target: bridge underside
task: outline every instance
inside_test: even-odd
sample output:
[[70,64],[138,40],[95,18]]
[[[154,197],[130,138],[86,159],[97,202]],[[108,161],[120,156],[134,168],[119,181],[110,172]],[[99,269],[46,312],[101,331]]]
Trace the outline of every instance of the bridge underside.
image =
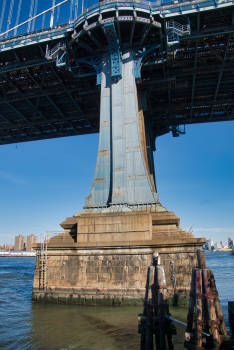
[[[174,136],[178,136],[180,125],[209,122],[233,120],[234,104],[234,61],[233,28],[234,20],[232,3],[220,1],[204,1],[195,6],[193,2],[151,7],[137,3],[118,3],[118,11],[114,2],[100,8],[91,10],[71,24],[42,31],[5,39],[0,42],[0,144],[6,144],[75,135],[98,133],[100,116],[100,87],[97,83],[97,66],[87,64],[87,57],[96,56],[108,50],[108,38],[103,28],[104,24],[113,21],[118,38],[120,51],[125,44],[137,49],[160,44],[162,49],[152,50],[146,61],[142,61],[140,78],[138,79],[137,89],[145,98],[144,116],[146,122],[150,123],[153,136],[157,137],[172,130]],[[48,51],[61,44],[69,51],[69,65],[59,65],[57,55],[45,57]],[[175,21],[181,25],[190,23],[191,33],[174,37],[167,29],[168,21]]]

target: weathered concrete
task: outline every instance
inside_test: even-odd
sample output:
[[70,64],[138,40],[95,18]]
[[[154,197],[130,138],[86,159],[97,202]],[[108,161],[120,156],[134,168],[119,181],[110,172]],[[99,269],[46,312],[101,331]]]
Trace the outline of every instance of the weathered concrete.
[[[197,259],[196,252],[204,243],[205,239],[195,239],[193,235],[187,233],[179,228],[179,218],[172,213],[166,211],[162,212],[151,212],[147,210],[140,212],[95,213],[95,211],[84,211],[75,215],[61,224],[65,231],[50,240],[48,244],[48,255],[46,277],[46,287],[40,290],[40,266],[38,257],[36,263],[33,290],[33,300],[38,301],[67,302],[67,303],[116,305],[143,304],[147,271],[152,262],[152,254],[155,250],[161,255],[161,261],[164,266],[170,300],[179,304],[187,304],[190,287],[191,273],[193,267],[197,266]],[[170,262],[174,262],[177,289],[175,293],[171,279],[172,273]]]

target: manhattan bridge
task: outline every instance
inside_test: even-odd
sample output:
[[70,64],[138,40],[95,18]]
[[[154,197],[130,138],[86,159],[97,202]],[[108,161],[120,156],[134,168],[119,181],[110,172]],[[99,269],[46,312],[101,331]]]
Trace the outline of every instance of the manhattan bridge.
[[[156,137],[169,132],[175,137],[185,132],[185,126],[189,124],[234,120],[234,46],[233,42],[234,24],[234,6],[232,0],[201,0],[162,2],[104,0],[86,8],[83,1],[80,12],[77,2],[70,0],[71,8],[75,15],[65,25],[54,24],[54,13],[65,6],[66,0],[56,4],[52,0],[52,7],[40,14],[31,8],[29,18],[23,24],[28,26],[27,32],[20,35],[17,31],[23,23],[11,27],[11,17],[14,0],[11,0],[6,30],[0,33],[0,145],[83,134],[100,133],[98,160],[92,189],[85,206],[95,207],[113,203],[154,203],[158,201],[154,175],[153,153]],[[50,27],[34,30],[35,19],[45,16],[46,12],[50,14]],[[127,198],[121,189],[127,188]],[[18,11],[21,5],[23,0],[19,0]],[[132,188],[139,193],[132,194]]]

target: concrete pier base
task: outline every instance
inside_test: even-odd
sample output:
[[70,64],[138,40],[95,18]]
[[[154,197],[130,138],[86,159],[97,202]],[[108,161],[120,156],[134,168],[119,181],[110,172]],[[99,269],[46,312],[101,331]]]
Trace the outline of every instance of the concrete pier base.
[[[171,212],[160,206],[140,211],[133,211],[127,208],[121,212],[107,212],[91,210],[86,210],[69,218],[60,225],[65,229],[63,233],[59,234],[49,240],[47,247],[46,274],[46,284],[42,279],[40,256],[37,256],[33,288],[33,301],[42,301],[96,305],[142,305],[145,291],[147,268],[152,264],[152,253],[156,251],[161,255],[161,262],[164,266],[168,291],[170,302],[184,305],[188,303],[192,268],[197,267],[197,260],[196,251],[205,243],[205,239],[197,239],[192,235],[179,228],[179,218]],[[172,280],[172,267],[171,262],[173,262],[176,285],[175,289]],[[39,251],[40,245],[33,245]]]

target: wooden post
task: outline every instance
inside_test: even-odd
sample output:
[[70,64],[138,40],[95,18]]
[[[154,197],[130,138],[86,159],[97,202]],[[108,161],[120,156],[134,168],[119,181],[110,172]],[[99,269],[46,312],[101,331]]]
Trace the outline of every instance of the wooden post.
[[147,274],[146,285],[145,296],[144,303],[143,314],[145,317],[147,313],[147,309],[148,293],[149,279],[150,271],[148,267]]
[[[150,266],[148,269],[144,308],[143,315],[139,313],[138,321],[139,319],[138,331],[141,335],[141,350],[154,350],[153,335],[155,333],[156,349],[159,350],[166,350],[166,345],[168,350],[174,350],[172,339],[172,335],[176,334],[176,328],[165,318],[165,314],[169,314],[169,310],[167,294],[166,280],[163,266],[160,266],[160,258],[157,253],[153,253],[153,262],[154,266]],[[167,340],[165,337],[166,334]]]
[[194,313],[195,299],[195,285],[196,269],[193,269],[192,272],[191,285],[190,292],[189,307],[187,319],[187,325],[186,332],[191,333],[193,329],[193,317]]
[[199,269],[205,269],[206,267],[205,252],[203,249],[201,250],[197,250],[197,254],[198,266]]
[[146,334],[146,350],[152,350],[153,348],[153,333],[150,327],[151,323],[152,325],[153,309],[153,300],[152,289],[152,285],[154,285],[155,267],[153,266],[148,267],[149,283],[146,288],[148,289],[147,306],[147,310],[146,317],[147,315]]
[[211,327],[213,336],[213,339],[219,343],[220,345],[220,338],[219,334],[218,325],[217,323],[215,324],[216,320],[217,321],[217,317],[214,302],[214,287],[210,288],[210,283],[207,282],[210,280],[211,273],[212,275],[213,273],[211,270],[207,269],[203,271],[205,286],[205,292],[208,297],[207,298],[207,305],[209,313],[209,320],[212,321]]
[[221,336],[222,335],[228,335],[225,324],[223,313],[221,308],[220,301],[218,297],[218,293],[216,287],[215,279],[214,278],[213,271],[209,269],[209,273],[210,287],[211,290],[214,295],[217,295],[217,298],[214,299],[214,303],[217,317],[220,321],[220,325],[219,327]]
[[165,340],[165,319],[164,317],[166,309],[165,309],[167,301],[167,296],[166,281],[165,274],[163,266],[158,266],[156,267],[157,271],[157,283],[156,281],[158,288],[158,315],[159,319],[160,339],[160,350],[164,350],[166,349]]
[[195,304],[195,312],[197,324],[196,323],[195,334],[195,342],[196,346],[201,347],[202,347],[202,337],[201,339],[202,333],[202,325],[198,323],[200,322],[198,321],[202,321],[202,300],[200,296],[201,296],[202,292],[202,270],[198,269],[196,269],[195,278],[195,291],[196,295]]

